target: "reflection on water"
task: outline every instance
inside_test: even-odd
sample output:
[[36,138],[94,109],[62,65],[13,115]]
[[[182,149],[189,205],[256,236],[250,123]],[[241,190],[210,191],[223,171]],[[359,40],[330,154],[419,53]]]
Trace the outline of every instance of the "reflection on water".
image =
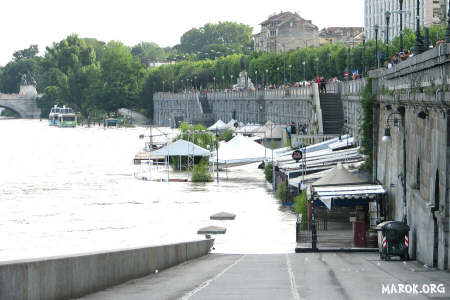
[[[135,169],[131,162],[134,155],[143,145],[138,136],[143,132],[142,128],[115,129],[91,128],[64,129],[49,127],[45,121],[31,120],[0,120],[1,145],[0,150],[0,231],[3,237],[0,247],[0,260],[27,258],[177,242],[203,238],[195,233],[201,227],[212,225],[227,227],[226,235],[216,236],[215,251],[222,253],[274,253],[293,252],[295,245],[295,217],[289,209],[281,209],[278,201],[273,196],[261,170],[257,170],[257,164],[233,169],[220,173],[220,183],[198,184],[179,182],[161,182],[139,181],[132,176]],[[235,221],[214,221],[209,219],[210,215],[223,211],[237,214]]]

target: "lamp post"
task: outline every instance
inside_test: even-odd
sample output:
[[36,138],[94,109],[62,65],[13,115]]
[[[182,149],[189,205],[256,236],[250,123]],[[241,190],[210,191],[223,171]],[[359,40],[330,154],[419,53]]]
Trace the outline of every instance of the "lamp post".
[[332,77],[331,72],[331,57],[332,55],[330,51],[328,54],[328,63],[329,71],[328,69],[329,75],[328,75],[330,79]]
[[165,81],[162,81],[163,85],[163,93],[164,91],[164,87]]
[[316,78],[318,75],[318,64],[319,58],[317,57],[315,57],[314,62],[315,60],[316,72]]
[[400,52],[404,51],[403,50],[403,0],[399,0],[400,8]]
[[215,82],[216,79],[214,75],[213,80],[214,82],[213,87],[214,91],[215,89],[215,85],[216,87]]
[[414,49],[415,55],[423,53],[425,50],[424,42],[420,32],[420,0],[417,0],[417,4],[416,21],[416,43]]
[[364,33],[363,32],[362,39],[363,43],[362,56],[362,60],[361,58],[362,64],[362,75],[364,78],[365,74],[365,45],[366,37]]
[[385,57],[387,61],[389,57],[389,23],[391,15],[392,14],[388,11],[385,12],[386,26],[386,34],[385,36],[386,48]]
[[[401,179],[403,191],[403,221],[406,225],[407,221],[407,212],[406,189],[406,139],[405,116],[405,107],[401,106],[397,108],[397,112],[393,112],[389,114],[386,123],[387,127],[385,128],[385,132],[382,141],[388,143],[391,141],[390,122],[392,122],[394,126],[401,126],[402,130],[403,140],[403,168],[401,176],[400,175]],[[400,116],[400,120],[394,117],[396,116]]]
[[449,2],[449,7],[447,17],[448,22],[446,30],[446,43],[450,43],[450,4]]
[[378,39],[379,25],[377,24],[374,29],[375,29],[375,36],[376,52],[376,56],[377,68],[380,68],[380,58],[378,52]]
[[303,77],[305,82],[306,80],[306,62],[304,61],[302,62],[303,68],[303,72],[304,70],[303,74],[304,76]]
[[[268,69],[265,69],[266,78],[267,84],[269,81],[268,78],[269,80],[268,75]],[[266,83],[263,84],[266,85]]]
[[290,78],[289,82],[292,82],[292,66],[290,63],[289,66],[288,65],[290,72]]
[[279,76],[280,78],[279,73],[279,69],[281,68],[277,67],[277,85],[279,82]]
[[224,80],[225,76],[223,74],[222,76],[222,85],[224,89],[225,87],[225,81]]

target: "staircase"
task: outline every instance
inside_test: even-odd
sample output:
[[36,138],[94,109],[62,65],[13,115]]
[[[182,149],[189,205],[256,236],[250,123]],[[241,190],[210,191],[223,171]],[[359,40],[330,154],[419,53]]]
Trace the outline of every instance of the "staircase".
[[208,127],[214,124],[215,120],[213,115],[212,110],[207,100],[207,95],[203,93],[200,93],[197,98],[197,102],[202,113],[200,117],[194,119],[191,121],[195,124],[201,124],[207,127]]
[[334,134],[338,135],[342,133],[342,129],[344,124],[344,118],[342,101],[339,98],[338,94],[334,93],[323,93],[319,95],[320,99],[320,104],[322,112],[323,130],[323,134],[330,135]]
[[207,97],[206,94],[200,94],[199,97],[199,102],[201,106],[201,109],[203,114],[207,114],[212,113],[210,106],[207,101]]

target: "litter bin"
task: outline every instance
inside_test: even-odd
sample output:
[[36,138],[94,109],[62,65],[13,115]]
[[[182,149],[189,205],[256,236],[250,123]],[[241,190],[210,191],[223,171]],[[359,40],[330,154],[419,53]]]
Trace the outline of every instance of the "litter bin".
[[389,260],[393,256],[399,256],[401,260],[408,260],[409,258],[408,247],[409,249],[409,240],[408,235],[410,228],[407,224],[399,221],[387,221],[377,225],[379,251],[381,260]]

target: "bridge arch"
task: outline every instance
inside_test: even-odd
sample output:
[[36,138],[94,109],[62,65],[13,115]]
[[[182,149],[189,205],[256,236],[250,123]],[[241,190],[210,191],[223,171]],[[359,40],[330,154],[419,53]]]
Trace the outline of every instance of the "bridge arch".
[[19,118],[23,118],[22,114],[17,110],[14,108],[4,105],[3,106],[0,102],[0,108],[3,108],[7,110],[11,111]]

